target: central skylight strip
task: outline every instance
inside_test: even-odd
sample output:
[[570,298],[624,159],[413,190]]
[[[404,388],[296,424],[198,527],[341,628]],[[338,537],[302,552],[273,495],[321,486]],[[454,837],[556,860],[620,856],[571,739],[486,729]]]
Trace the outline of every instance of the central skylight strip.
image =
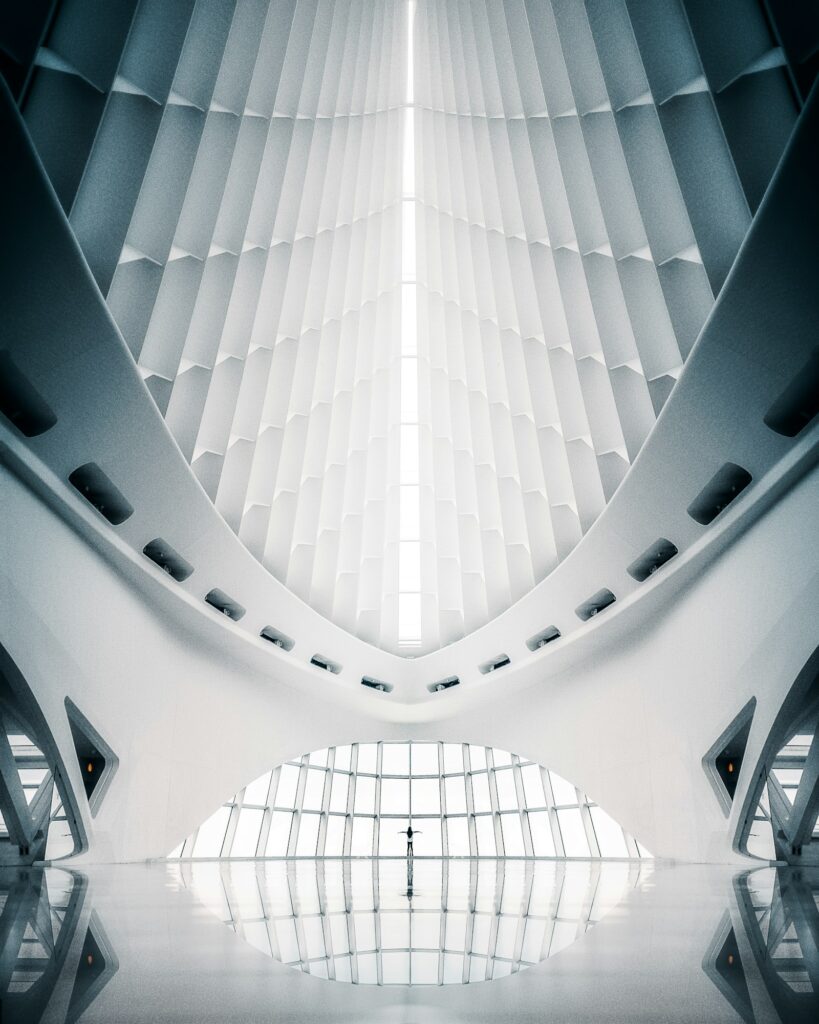
[[415,0],[407,0],[407,66],[403,134],[402,191],[401,376],[400,448],[399,479],[400,487],[398,593],[398,643],[401,648],[415,648],[421,644],[421,595],[419,437],[418,409],[417,284],[416,196],[415,177],[414,56],[413,35]]

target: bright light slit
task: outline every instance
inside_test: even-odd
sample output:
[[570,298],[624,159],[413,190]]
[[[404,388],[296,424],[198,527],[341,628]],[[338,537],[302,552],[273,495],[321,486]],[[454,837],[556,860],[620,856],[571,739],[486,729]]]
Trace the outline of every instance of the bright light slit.
[[410,648],[419,646],[421,642],[421,590],[419,452],[416,263],[417,258],[415,188],[414,60],[413,33],[415,1],[407,2],[407,71],[404,114],[402,177],[401,392],[399,478],[400,482],[398,596],[398,641],[400,646]]

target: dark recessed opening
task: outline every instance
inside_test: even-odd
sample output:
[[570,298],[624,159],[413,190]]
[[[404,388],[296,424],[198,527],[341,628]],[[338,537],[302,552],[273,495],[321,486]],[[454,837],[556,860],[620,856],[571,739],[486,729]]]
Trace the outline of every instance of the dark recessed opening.
[[190,564],[161,538],[156,538],[143,548],[143,553],[177,582],[181,582],[190,577],[194,570]]
[[431,693],[440,692],[455,686],[459,685],[460,681],[458,676],[452,676],[441,680],[428,684],[427,688]]
[[212,589],[205,597],[205,601],[226,616],[235,621],[239,620],[245,615],[246,609],[222,591],[218,589]]
[[526,643],[529,650],[534,651],[547,645],[561,636],[561,631],[553,625],[546,628],[528,639]]
[[652,575],[678,553],[678,548],[671,542],[664,538],[660,538],[632,563],[627,568],[629,575],[639,582],[643,582]]
[[739,774],[747,744],[751,726],[751,718],[749,717],[738,731],[731,738],[717,755],[714,760],[714,766],[732,801],[736,791]]
[[314,654],[310,660],[310,664],[332,673],[337,674],[341,672],[341,666],[320,654]]
[[687,510],[689,516],[702,525],[708,525],[745,489],[752,480],[751,474],[743,468],[733,463],[726,463],[717,472],[689,506]]
[[738,985],[742,987],[747,998],[747,989],[740,955],[733,928],[730,929],[715,961],[715,966],[718,974],[733,985]]
[[108,965],[106,959],[89,926],[82,949],[74,980],[74,985],[71,997],[70,1008],[79,1008],[77,1016],[70,1015],[68,1019],[77,1020],[84,1009],[83,1001],[90,991],[99,981],[105,973]]
[[577,607],[574,611],[581,620],[586,621],[596,615],[615,602],[616,597],[610,590],[603,588],[586,601]]
[[260,637],[280,648],[286,651],[291,651],[294,646],[294,641],[289,637],[270,626],[265,626],[260,632]]
[[70,716],[69,723],[86,795],[89,801],[96,788],[103,776],[107,761],[105,755],[94,742],[79,726]]
[[819,349],[816,349],[785,390],[771,406],[764,418],[764,422],[771,430],[788,437],[795,437],[814,419],[819,411]]
[[361,684],[367,687],[381,692],[390,693],[393,689],[393,685],[383,681],[375,679],[371,677],[364,676],[361,680]]
[[33,437],[44,433],[56,424],[57,416],[17,366],[8,352],[0,350],[0,411],[24,436]]
[[112,481],[94,462],[81,465],[69,475],[69,481],[89,503],[113,525],[119,525],[133,514],[133,508]]
[[479,671],[483,674],[487,674],[493,672],[510,664],[510,659],[507,654],[502,653],[479,666]]

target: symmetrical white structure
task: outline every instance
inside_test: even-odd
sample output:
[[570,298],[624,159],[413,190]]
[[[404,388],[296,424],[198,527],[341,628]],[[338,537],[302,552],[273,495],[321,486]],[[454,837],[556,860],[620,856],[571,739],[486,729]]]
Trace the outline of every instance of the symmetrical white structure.
[[[40,19],[34,3],[0,33],[5,81],[0,87],[6,182],[0,196],[3,332],[0,347],[1,619],[0,708],[41,750],[84,860],[161,858],[260,774],[319,748],[428,741],[509,750],[570,780],[659,857],[726,861],[742,856],[770,761],[790,740],[777,716],[816,673],[817,323],[817,97],[810,93],[818,31],[801,4],[683,0],[417,0],[416,4],[313,0],[128,0],[104,6],[77,0]],[[713,768],[732,743],[731,723],[752,706],[730,790],[715,788]],[[806,753],[801,822],[781,855],[798,861],[815,791]],[[26,794],[11,750],[0,794],[21,806]]]
[[[750,222],[762,167],[772,168],[797,108],[777,84],[770,101],[782,135],[735,146],[753,166],[754,189],[732,159],[730,123],[718,97],[743,76],[784,79],[782,50],[762,36],[715,81],[706,74],[691,31],[670,3],[655,9],[617,2],[392,0],[388,3],[244,0],[236,5],[139,5],[76,195],[65,201],[73,226],[149,390],[199,481],[247,548],[296,595],[349,631],[388,650],[418,654],[450,643],[496,616],[545,578],[594,522],[639,451],[675,382]],[[100,81],[82,62],[68,24],[37,60],[52,75]],[[25,110],[35,138],[49,128],[53,90],[38,71]],[[691,163],[688,133],[703,140],[699,160]],[[124,153],[139,176],[125,189]]]

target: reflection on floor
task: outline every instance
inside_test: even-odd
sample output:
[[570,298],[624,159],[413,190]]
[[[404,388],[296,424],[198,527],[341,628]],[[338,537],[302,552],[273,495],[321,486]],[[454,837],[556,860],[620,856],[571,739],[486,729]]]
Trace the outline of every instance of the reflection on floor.
[[[411,900],[402,861],[315,862],[97,866],[87,872],[26,869],[0,872],[0,1021],[18,1024],[141,1024],[287,1020],[297,1024],[418,1024],[423,1021],[457,1024],[515,1024],[542,1018],[571,1021],[709,1024],[802,1024],[819,1018],[819,872],[795,868],[765,868],[740,872],[701,865],[638,865],[577,862],[416,861]],[[329,988],[317,979],[346,972],[360,984]],[[565,953],[521,974],[521,969],[561,948]],[[491,985],[458,985],[503,975],[514,975]],[[287,969],[270,958],[274,950],[300,970]],[[234,935],[214,917],[214,910],[244,936]],[[608,910],[606,920],[583,935]]]
[[286,964],[325,979],[371,985],[430,985],[463,984],[498,979],[530,967],[574,942],[621,900],[627,891],[651,873],[651,862],[480,860],[415,860],[414,869],[401,860],[329,860],[181,863],[180,876],[197,897],[252,945]]

